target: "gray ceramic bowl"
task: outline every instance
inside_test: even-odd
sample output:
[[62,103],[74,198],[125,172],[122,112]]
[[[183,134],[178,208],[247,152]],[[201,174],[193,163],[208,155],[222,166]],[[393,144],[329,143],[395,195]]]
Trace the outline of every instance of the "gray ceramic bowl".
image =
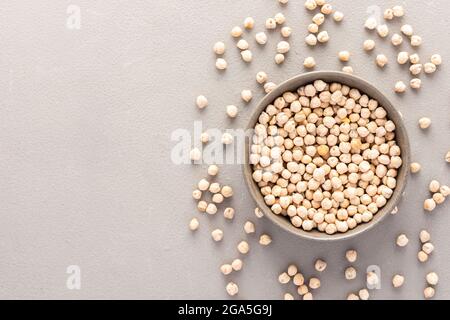
[[402,116],[395,108],[385,95],[368,82],[358,77],[341,72],[329,71],[321,71],[303,74],[290,79],[282,83],[274,90],[260,101],[253,113],[249,122],[248,129],[253,129],[258,120],[260,113],[278,97],[287,91],[293,91],[302,86],[313,82],[320,79],[326,82],[338,82],[360,90],[361,92],[378,101],[380,105],[384,107],[388,114],[388,118],[392,120],[396,126],[396,140],[402,151],[403,164],[399,171],[397,179],[397,185],[391,198],[383,208],[374,216],[373,220],[368,223],[358,225],[356,228],[345,233],[339,233],[332,235],[320,232],[316,230],[309,232],[294,227],[289,220],[285,217],[274,214],[271,210],[265,203],[262,195],[257,184],[252,178],[252,168],[248,160],[251,141],[246,143],[244,173],[245,180],[251,194],[259,207],[267,218],[284,230],[306,239],[326,241],[348,239],[356,236],[372,228],[383,220],[388,215],[392,212],[398,203],[404,191],[409,173],[410,161],[410,146],[406,130],[404,126]]

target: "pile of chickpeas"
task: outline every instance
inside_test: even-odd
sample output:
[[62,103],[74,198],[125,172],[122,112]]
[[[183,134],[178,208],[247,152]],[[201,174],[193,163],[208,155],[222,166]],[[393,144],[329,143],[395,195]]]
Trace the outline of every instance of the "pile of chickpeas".
[[397,184],[396,176],[402,164],[401,151],[395,140],[395,123],[388,119],[387,111],[375,100],[356,89],[339,83],[328,83],[318,80],[313,83],[300,87],[296,92],[286,92],[279,97],[262,112],[256,125],[251,150],[250,161],[253,166],[253,179],[258,185],[266,203],[276,215],[282,215],[289,219],[293,225],[306,231],[317,230],[328,234],[343,233],[355,228],[360,224],[370,222],[375,214],[383,207],[392,196]]

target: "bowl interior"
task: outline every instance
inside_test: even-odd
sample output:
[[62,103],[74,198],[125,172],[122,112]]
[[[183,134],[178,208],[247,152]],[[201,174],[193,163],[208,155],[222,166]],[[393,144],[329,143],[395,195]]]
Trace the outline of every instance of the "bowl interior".
[[373,220],[368,223],[360,224],[356,228],[345,233],[339,233],[331,235],[314,230],[309,232],[294,227],[286,217],[274,214],[269,207],[265,204],[264,199],[257,184],[252,177],[253,169],[249,162],[249,152],[252,141],[246,142],[245,149],[245,154],[244,175],[246,183],[253,198],[266,217],[285,230],[300,237],[307,239],[327,241],[351,238],[368,230],[375,226],[394,210],[400,199],[404,191],[409,173],[410,157],[410,148],[409,141],[406,130],[403,123],[402,115],[397,111],[388,98],[372,85],[366,81],[358,77],[343,72],[327,71],[320,71],[303,74],[295,77],[282,83],[274,90],[263,98],[259,103],[252,115],[247,129],[253,129],[257,122],[262,111],[278,97],[287,91],[295,91],[300,87],[318,80],[322,80],[329,83],[336,82],[358,89],[362,94],[366,94],[370,97],[378,101],[380,106],[384,107],[388,114],[388,118],[394,122],[396,126],[396,139],[397,145],[401,148],[403,164],[399,170],[397,178],[397,185],[392,196],[384,207],[374,215]]

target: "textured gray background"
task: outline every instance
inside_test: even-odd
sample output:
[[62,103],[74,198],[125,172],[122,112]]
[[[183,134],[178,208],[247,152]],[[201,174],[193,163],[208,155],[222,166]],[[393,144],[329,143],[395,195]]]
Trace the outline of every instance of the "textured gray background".
[[[303,42],[311,15],[303,8],[303,1],[291,0],[288,6],[281,8],[276,0],[230,1],[191,0],[117,1],[48,1],[11,1],[0,4],[0,126],[1,130],[0,147],[0,298],[192,298],[226,298],[224,277],[218,270],[219,265],[237,256],[235,245],[243,237],[242,224],[249,218],[256,222],[258,234],[266,231],[275,239],[271,247],[263,248],[250,236],[251,251],[242,272],[229,277],[240,285],[240,298],[279,299],[286,290],[294,293],[294,287],[282,288],[277,282],[277,275],[291,262],[297,262],[307,277],[313,275],[313,260],[318,257],[326,259],[330,268],[321,276],[322,286],[315,296],[322,299],[339,299],[364,286],[364,269],[374,263],[382,268],[382,289],[372,293],[375,298],[421,299],[427,272],[434,270],[441,276],[436,298],[450,298],[449,202],[430,215],[423,214],[422,203],[427,196],[427,184],[433,177],[450,184],[449,167],[442,159],[450,148],[448,43],[450,1],[403,1],[408,13],[403,20],[413,25],[425,41],[419,52],[425,58],[436,52],[442,53],[445,63],[435,75],[425,77],[422,91],[398,97],[391,90],[396,80],[410,81],[407,69],[394,63],[395,51],[387,40],[382,41],[362,28],[370,3],[385,9],[398,1],[333,1],[334,6],[347,15],[340,26],[330,20],[324,25],[332,37],[328,45],[309,50]],[[411,140],[414,160],[423,164],[423,171],[410,180],[399,214],[368,233],[350,241],[328,244],[303,241],[283,232],[264,220],[255,221],[253,213],[254,204],[242,182],[241,168],[237,166],[221,167],[220,181],[234,185],[236,195],[232,201],[237,213],[234,223],[225,223],[221,215],[211,218],[200,216],[201,228],[195,235],[187,230],[187,222],[197,214],[191,192],[196,181],[205,175],[205,167],[175,166],[170,163],[171,132],[178,128],[192,129],[194,120],[203,120],[205,128],[245,127],[253,105],[263,96],[253,79],[257,71],[265,70],[276,83],[304,71],[301,63],[306,56],[313,55],[318,63],[317,70],[339,70],[341,66],[336,57],[337,52],[346,49],[353,53],[351,62],[356,74],[370,80],[388,94],[404,115]],[[264,49],[255,46],[252,35],[248,35],[255,59],[249,66],[242,63],[229,35],[230,29],[250,14],[257,20],[256,30],[262,30],[265,19],[281,11],[287,16],[287,24],[293,28],[292,48],[283,67],[275,66],[273,58],[279,35],[274,33]],[[427,265],[417,263],[418,233],[423,226],[431,231],[436,250]],[[239,93],[244,87],[255,90],[255,101],[244,109],[233,124],[224,116],[224,106],[231,103],[240,104]],[[221,38],[229,45],[226,57],[230,66],[224,76],[215,71],[211,46]],[[392,62],[381,72],[373,63],[375,53],[367,54],[361,50],[362,41],[370,36],[377,40],[378,52],[385,52]],[[357,280],[346,282],[342,274],[346,265],[343,254],[350,246],[359,250],[360,258],[356,264],[359,274]],[[67,6],[72,3],[81,6],[82,30],[70,30],[65,27]],[[80,291],[66,289],[66,266],[79,265],[82,271],[82,287]],[[198,93],[208,95],[211,104],[201,115],[192,103]],[[401,290],[393,290],[389,282],[395,272],[403,272],[407,282]],[[225,229],[225,239],[220,245],[212,242],[208,233],[216,226]],[[416,121],[423,116],[431,116],[434,126],[427,132],[419,131]],[[398,249],[394,240],[403,231],[410,237],[410,246]],[[389,26],[398,33],[400,21]]]

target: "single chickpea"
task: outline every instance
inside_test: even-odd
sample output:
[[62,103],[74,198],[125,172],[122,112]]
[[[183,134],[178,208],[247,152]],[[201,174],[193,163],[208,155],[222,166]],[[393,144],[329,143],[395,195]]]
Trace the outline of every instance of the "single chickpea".
[[213,49],[214,53],[218,55],[223,55],[225,53],[226,47],[224,43],[220,41],[214,44]]
[[244,28],[249,30],[253,29],[255,24],[255,20],[251,17],[247,17],[246,19],[245,17],[244,24]]
[[318,259],[315,263],[315,267],[316,271],[321,272],[322,272],[326,269],[327,265],[328,264],[324,261],[320,259]]
[[431,236],[429,232],[425,230],[422,230],[419,235],[420,240],[422,243],[426,243],[430,241],[431,240]]
[[431,272],[426,275],[426,280],[428,284],[432,286],[436,286],[438,283],[439,279],[438,275],[434,272]]
[[376,58],[376,62],[379,67],[384,68],[388,63],[388,58],[383,54],[378,54]]
[[421,165],[419,163],[415,162],[414,162],[410,164],[412,165],[411,166],[410,168],[412,173],[418,173],[421,169]]
[[247,221],[244,225],[244,231],[248,234],[254,233],[255,231],[255,226],[251,221]]
[[215,242],[220,242],[223,238],[224,235],[222,230],[220,229],[216,229],[212,231],[211,234],[212,237]]
[[283,272],[283,273],[279,275],[278,280],[280,284],[286,284],[290,282],[291,278],[286,272]]
[[424,129],[428,129],[431,125],[431,120],[428,118],[424,117],[420,119],[419,120],[419,124],[420,128],[426,130]]
[[226,60],[225,60],[222,58],[218,58],[216,61],[216,68],[219,70],[223,70],[227,69],[228,64],[227,64]]
[[350,59],[350,52],[348,51],[342,51],[340,52],[339,53],[339,57],[340,61],[344,62],[348,62]]
[[226,288],[227,294],[231,296],[235,296],[239,291],[238,285],[233,282],[231,282],[227,284]]
[[266,29],[271,30],[276,28],[277,24],[276,20],[273,18],[268,18],[265,23],[265,25]]
[[255,37],[256,42],[261,45],[265,45],[266,44],[268,39],[267,40],[267,36],[264,32],[260,32],[256,34]]
[[225,209],[223,214],[226,219],[231,220],[233,219],[235,214],[235,210],[234,209],[229,207]]
[[229,264],[225,264],[220,267],[220,272],[221,270],[222,274],[227,275],[231,274],[233,270],[232,266]]
[[425,263],[428,259],[429,258],[428,253],[427,255],[424,251],[420,251],[418,254],[418,259],[421,263]]
[[358,255],[356,250],[348,250],[345,255],[348,262],[349,261],[350,263],[354,263],[357,259],[357,257]]
[[395,85],[395,89],[394,89],[396,93],[403,93],[405,92],[407,87],[405,83],[402,81],[397,81]]
[[339,22],[341,22],[344,18],[344,14],[342,12],[338,11],[336,11],[333,16],[334,21]]
[[370,51],[374,50],[376,45],[374,40],[369,39],[364,41],[363,47],[365,51]]
[[260,236],[259,242],[262,246],[266,246],[270,245],[270,244],[272,241],[271,237],[269,235],[265,234],[264,234]]
[[242,241],[238,244],[237,248],[240,253],[245,255],[246,254],[249,252],[250,248],[248,242],[244,241]]
[[393,277],[392,282],[394,288],[401,288],[399,287],[403,286],[405,280],[404,276],[400,275],[399,276],[398,274]]
[[314,290],[320,288],[321,284],[320,280],[317,278],[314,277],[309,280],[309,288],[310,288]]
[[354,280],[356,278],[357,274],[356,269],[353,267],[349,267],[345,269],[345,278],[348,280]]
[[197,218],[194,218],[190,221],[189,225],[189,229],[192,231],[196,231],[199,227],[200,224]]
[[428,287],[424,289],[424,298],[427,299],[432,299],[434,297],[435,293],[435,289],[431,287]]
[[396,242],[399,247],[404,247],[408,244],[409,240],[406,235],[402,234],[397,237],[397,241]]
[[310,69],[314,68],[316,65],[315,59],[312,57],[307,57],[304,61],[304,67]]

